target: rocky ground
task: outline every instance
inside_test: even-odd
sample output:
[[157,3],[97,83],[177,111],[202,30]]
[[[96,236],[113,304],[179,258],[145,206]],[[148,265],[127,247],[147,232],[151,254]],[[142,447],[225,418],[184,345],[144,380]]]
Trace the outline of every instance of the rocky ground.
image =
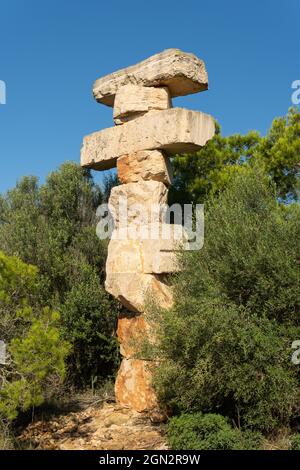
[[114,403],[106,403],[102,406],[90,406],[85,410],[74,412],[52,419],[34,422],[27,427],[19,437],[19,441],[26,447],[54,450],[159,450],[168,449],[164,435],[165,427],[161,424],[155,425],[144,415],[120,406]]

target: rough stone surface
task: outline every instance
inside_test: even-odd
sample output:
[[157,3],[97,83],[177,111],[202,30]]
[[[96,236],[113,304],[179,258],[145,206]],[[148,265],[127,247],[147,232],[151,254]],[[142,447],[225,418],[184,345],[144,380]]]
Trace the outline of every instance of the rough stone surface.
[[170,308],[173,302],[172,289],[167,283],[163,275],[131,273],[107,273],[105,284],[106,290],[112,295],[119,300],[122,305],[129,310],[135,312],[143,312],[147,303],[153,299],[156,303],[164,308]]
[[164,211],[164,206],[167,202],[167,188],[163,183],[155,181],[142,181],[137,183],[129,183],[112,188],[109,200],[109,208],[114,220],[115,226],[117,228],[125,224],[145,224],[151,222],[158,222],[162,220]]
[[129,84],[120,88],[116,94],[114,104],[113,115],[115,124],[117,125],[122,124],[138,117],[152,110],[162,110],[170,108],[172,105],[169,90],[166,88],[145,87],[136,85]]
[[120,369],[119,369],[115,384],[115,393],[117,402],[121,405],[130,407],[139,412],[145,412],[157,409],[159,409],[159,407],[156,396],[152,387],[151,380],[151,370],[150,372],[151,362],[138,359],[129,359],[123,358]]
[[[55,415],[51,419],[33,422],[23,431],[18,440],[22,443],[22,447],[49,450],[130,450],[168,450],[165,436],[165,426],[157,423],[161,417],[154,412],[145,414],[113,403],[105,403],[103,407],[99,405],[99,397],[93,397],[97,404],[88,408],[59,416]],[[156,421],[154,426],[150,421]]]
[[131,84],[154,87],[160,87],[164,86],[169,88],[172,97],[188,95],[202,91],[207,90],[208,86],[208,78],[204,62],[191,53],[186,53],[178,49],[168,49],[137,64],[110,74],[96,80],[94,84],[93,91],[95,99],[99,102],[109,106],[113,106],[116,93],[124,85]]
[[[114,219],[114,232],[108,248],[106,288],[126,309],[141,315],[127,313],[119,318],[117,331],[123,359],[115,384],[117,402],[138,411],[150,411],[160,414],[159,406],[151,383],[151,363],[140,358],[141,346],[140,338],[147,338],[154,341],[156,329],[146,319],[147,304],[152,301],[168,310],[173,304],[172,289],[169,284],[167,274],[179,270],[176,252],[188,238],[176,217],[173,236],[164,237],[152,230],[149,237],[149,227],[168,227],[167,200],[168,186],[173,182],[167,157],[177,154],[195,152],[214,136],[215,126],[213,118],[206,114],[179,108],[172,108],[171,98],[201,91],[208,89],[208,81],[204,63],[195,56],[176,49],[169,49],[138,64],[103,77],[95,82],[93,92],[97,101],[109,106],[114,106],[114,121],[117,126],[97,132],[85,137],[81,151],[81,166],[103,171],[117,166],[119,179],[122,184],[112,189],[108,207]],[[181,237],[176,236],[180,226]]]
[[142,244],[142,251],[144,263],[143,264],[143,269],[144,273],[154,273],[158,274],[179,272],[180,268],[177,259],[177,253],[176,249],[177,247],[173,239],[167,242],[166,240],[143,240],[141,244]]
[[111,239],[108,247],[108,251],[106,265],[106,274],[123,273],[143,273],[143,264],[142,260],[140,242],[136,240],[132,240],[128,239],[124,240],[115,240]]
[[120,351],[121,355],[128,359],[133,358],[140,352],[143,341],[147,338],[151,341],[151,326],[149,322],[147,322],[145,314],[128,314],[123,314],[119,317],[118,322],[117,334],[120,345]]
[[[151,273],[158,274],[175,272],[179,270],[177,259],[177,254],[183,242],[187,240],[187,236],[182,226],[178,225],[160,224],[149,224],[151,225],[137,227],[137,230],[131,230],[132,226],[128,226],[128,230],[118,230],[113,232],[112,238],[109,244],[106,268],[106,273]],[[169,238],[163,238],[164,234]]]
[[112,240],[109,245],[106,267],[106,273],[130,273],[159,274],[177,272],[179,269],[176,257],[176,252],[171,241],[169,245],[169,249],[163,249],[161,246],[160,240],[145,240],[141,241],[137,240]]
[[215,132],[215,126],[213,118],[206,114],[200,112],[187,110],[182,108],[174,108],[161,111],[153,111],[122,125],[102,130],[85,137],[81,151],[81,165],[87,167],[99,170],[109,169],[116,165],[117,158],[129,153],[145,150],[164,150],[167,155],[173,155],[177,153],[190,152],[195,151],[204,146],[207,141],[212,138]]
[[163,155],[162,151],[151,150],[128,154],[118,158],[117,163],[118,177],[121,183],[138,182],[144,180],[152,180],[159,181],[167,185],[172,184],[172,171],[169,159]]

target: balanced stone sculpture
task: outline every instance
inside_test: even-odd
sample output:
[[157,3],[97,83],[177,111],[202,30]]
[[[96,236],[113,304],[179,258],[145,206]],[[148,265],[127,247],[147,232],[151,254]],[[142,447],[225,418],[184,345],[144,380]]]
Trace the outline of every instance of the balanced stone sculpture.
[[[148,337],[151,342],[153,333],[147,320],[145,305],[151,296],[161,307],[170,308],[172,304],[172,290],[167,281],[167,274],[177,271],[176,252],[181,227],[177,225],[167,226],[164,218],[169,186],[173,183],[169,157],[175,154],[193,152],[200,149],[215,133],[214,119],[209,114],[172,107],[172,98],[206,90],[209,86],[204,62],[193,55],[176,49],[169,49],[135,65],[96,80],[93,90],[95,99],[100,103],[113,107],[113,116],[115,127],[96,132],[84,138],[81,154],[81,166],[103,171],[117,166],[120,185],[112,188],[109,203],[114,218],[114,231],[109,244],[106,268],[106,290],[121,302],[124,309],[118,320],[117,333],[123,358],[115,384],[116,399],[120,404],[142,412],[154,412],[160,409],[151,381],[151,362],[141,358],[138,344],[141,340]],[[121,236],[123,228],[120,201],[126,201],[126,221],[130,229],[134,229],[135,237]],[[160,233],[169,228],[169,237],[146,237],[142,234],[158,227]],[[154,217],[151,211],[154,206],[159,207]],[[142,213],[135,210],[137,204],[143,208]]]

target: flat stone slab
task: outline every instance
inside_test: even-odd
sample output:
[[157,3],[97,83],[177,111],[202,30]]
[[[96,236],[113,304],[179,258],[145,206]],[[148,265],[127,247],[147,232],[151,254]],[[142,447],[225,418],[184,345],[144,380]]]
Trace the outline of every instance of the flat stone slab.
[[115,127],[96,132],[85,137],[81,151],[81,166],[101,170],[109,169],[115,166],[117,158],[130,153],[145,150],[154,150],[152,149],[164,150],[167,155],[171,156],[178,153],[185,153],[194,152],[200,149],[206,142],[212,138],[215,132],[215,128],[214,119],[209,115],[200,112],[187,110],[182,108],[174,108],[160,111],[151,111],[144,115],[134,120]]
[[171,97],[182,96],[203,91],[208,89],[208,78],[204,62],[191,53],[186,53],[178,49],[168,49],[134,65],[120,70],[105,76],[96,80],[93,87],[93,93],[96,100],[101,103],[112,107],[114,104],[115,95],[119,88],[125,85],[130,84],[139,85],[147,87],[161,87],[165,86],[169,89]]

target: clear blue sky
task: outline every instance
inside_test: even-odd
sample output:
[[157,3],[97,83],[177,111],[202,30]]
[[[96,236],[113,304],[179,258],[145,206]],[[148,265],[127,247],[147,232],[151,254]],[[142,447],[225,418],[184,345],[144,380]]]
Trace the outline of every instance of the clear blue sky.
[[285,114],[291,103],[291,82],[300,78],[300,47],[299,34],[300,0],[215,0],[211,1],[193,0],[180,1],[176,0],[0,0],[0,79],[7,83],[7,105],[0,105],[0,192],[10,188],[25,174],[38,175],[42,182],[47,174],[66,160],[78,161],[83,135],[112,125],[112,110],[94,102],[91,93],[92,83],[96,78],[122,67],[130,65],[172,46],[193,53],[206,61],[210,83],[210,91],[174,100],[174,105],[208,112],[219,120],[224,134],[243,133],[255,128],[265,133],[274,117]]

